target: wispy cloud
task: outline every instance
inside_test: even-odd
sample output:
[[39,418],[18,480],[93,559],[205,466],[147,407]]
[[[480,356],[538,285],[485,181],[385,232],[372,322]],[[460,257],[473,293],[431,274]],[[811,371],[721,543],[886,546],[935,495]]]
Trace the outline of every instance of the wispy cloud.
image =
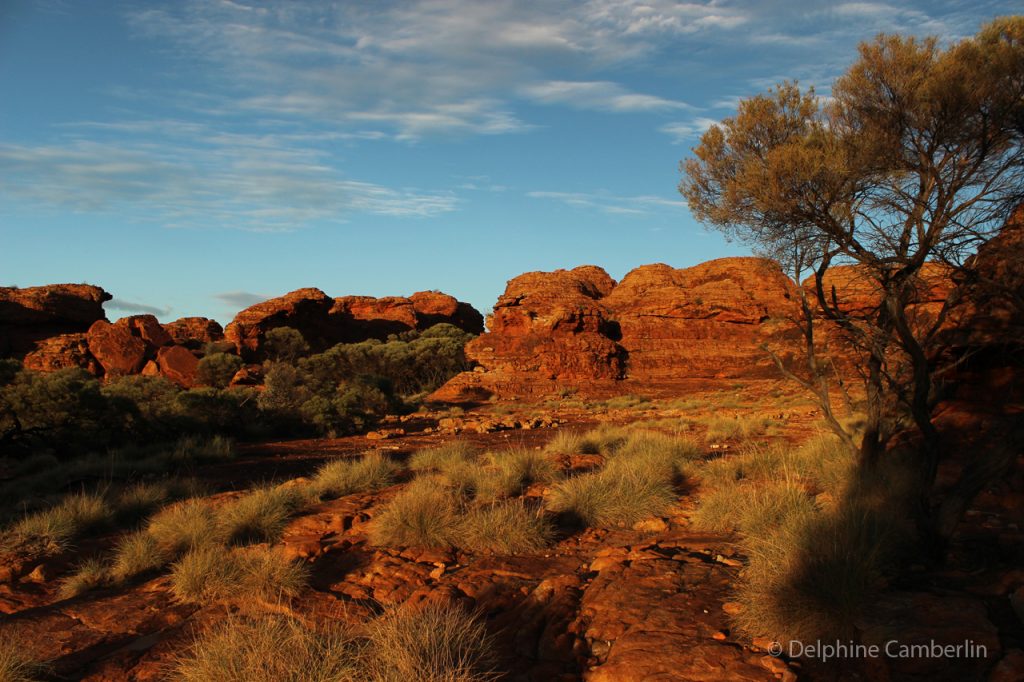
[[658,129],[662,132],[665,133],[671,137],[674,144],[680,144],[694,142],[713,125],[718,124],[718,120],[705,117],[697,117],[688,121],[669,123]]
[[292,144],[275,136],[229,134],[208,130],[203,134],[191,137],[104,140],[70,139],[58,144],[35,146],[0,144],[0,192],[49,205],[81,211],[125,211],[140,220],[157,221],[169,227],[218,227],[256,231],[291,231],[317,220],[342,221],[360,213],[410,217],[428,217],[456,210],[457,199],[450,191],[428,192],[412,188],[393,188],[346,177],[314,148]]
[[128,301],[116,297],[105,303],[105,307],[111,309],[134,314],[148,314],[160,317],[166,316],[172,311],[172,307],[159,307]]
[[241,308],[245,308],[264,301],[268,299],[268,296],[250,292],[242,291],[232,291],[215,294],[212,297],[233,307]]
[[644,215],[656,210],[672,210],[685,208],[685,201],[649,195],[622,196],[604,192],[570,192],[548,191],[531,191],[526,194],[531,198],[556,201],[574,207],[600,211],[605,213],[621,215]]
[[641,112],[691,108],[688,103],[647,94],[634,93],[615,83],[607,81],[548,81],[525,86],[522,91],[527,97],[541,103],[566,105],[576,108],[615,112]]

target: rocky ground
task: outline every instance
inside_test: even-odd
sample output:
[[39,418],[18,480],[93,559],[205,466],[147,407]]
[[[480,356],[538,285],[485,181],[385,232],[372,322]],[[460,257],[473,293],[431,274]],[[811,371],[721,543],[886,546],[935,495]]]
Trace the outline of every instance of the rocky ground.
[[[61,600],[57,593],[58,580],[80,557],[112,544],[115,536],[92,538],[63,553],[42,558],[13,554],[0,558],[0,607],[5,634],[20,633],[39,656],[53,661],[58,679],[113,680],[159,680],[202,627],[240,608],[284,611],[304,618],[362,622],[386,606],[430,601],[455,602],[485,614],[511,680],[606,680],[981,679],[1001,660],[993,680],[1020,679],[1024,634],[1007,593],[1020,593],[1024,573],[1007,569],[1007,562],[1019,561],[1020,532],[993,513],[976,510],[953,563],[941,573],[922,574],[895,592],[865,630],[870,637],[924,636],[942,629],[941,636],[980,638],[993,649],[990,658],[965,664],[879,663],[873,667],[818,664],[770,656],[770,642],[748,640],[733,631],[729,617],[739,607],[730,597],[745,560],[730,535],[694,532],[689,521],[697,491],[682,497],[668,516],[646,520],[631,528],[563,530],[557,543],[539,553],[504,556],[448,551],[374,547],[367,538],[367,524],[404,484],[378,492],[350,495],[309,508],[290,522],[280,542],[287,554],[311,565],[311,586],[296,599],[267,605],[212,603],[199,607],[174,602],[165,575]],[[814,409],[793,397],[777,399],[771,415],[757,407],[759,399],[780,389],[774,382],[752,382],[711,397],[698,395],[687,411],[657,403],[624,408],[566,405],[485,407],[468,413],[423,415],[386,425],[369,437],[249,444],[233,462],[204,466],[197,472],[225,496],[264,481],[284,481],[309,475],[323,461],[377,449],[401,458],[424,446],[462,437],[491,448],[508,443],[537,448],[562,429],[583,428],[599,420],[623,423],[643,419],[734,412],[768,415],[775,422],[764,438],[798,442],[818,428]],[[708,443],[709,455],[719,455],[735,443]],[[985,553],[993,546],[1003,548],[999,557]],[[544,494],[539,485],[526,496]]]

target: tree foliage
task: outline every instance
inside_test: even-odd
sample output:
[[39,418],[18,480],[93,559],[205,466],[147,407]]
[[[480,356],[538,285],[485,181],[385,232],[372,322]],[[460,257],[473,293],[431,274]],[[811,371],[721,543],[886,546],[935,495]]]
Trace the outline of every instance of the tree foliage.
[[[809,291],[801,288],[807,365],[802,373],[784,368],[814,391],[835,431],[852,447],[855,438],[834,418],[829,400],[829,370],[818,356],[822,344],[815,331],[815,318],[829,318],[864,358],[863,371],[868,400],[868,423],[858,448],[865,466],[873,466],[900,425],[913,422],[922,437],[919,518],[926,524],[928,492],[934,482],[942,447],[931,418],[942,369],[931,366],[929,349],[944,318],[917,320],[913,311],[923,286],[922,271],[931,260],[970,277],[970,255],[995,233],[1024,197],[1024,17],[1009,17],[988,23],[976,36],[943,48],[937,40],[884,35],[860,47],[859,58],[835,83],[829,100],[789,82],[740,103],[736,116],[711,127],[682,168],[685,175],[680,188],[696,218],[778,259],[799,281],[807,272],[814,273]],[[877,305],[866,311],[845,306],[825,281],[831,268],[850,264],[878,295]]]

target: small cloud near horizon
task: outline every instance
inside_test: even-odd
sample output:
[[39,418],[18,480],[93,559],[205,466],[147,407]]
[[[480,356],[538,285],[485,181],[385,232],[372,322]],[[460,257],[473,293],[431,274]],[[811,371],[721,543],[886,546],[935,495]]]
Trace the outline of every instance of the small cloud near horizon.
[[264,295],[250,292],[240,291],[233,291],[214,294],[213,298],[233,306],[240,308],[245,308],[264,301],[270,297]]
[[107,308],[134,314],[148,314],[160,317],[166,316],[174,309],[170,307],[158,307],[117,298],[113,298],[104,305]]

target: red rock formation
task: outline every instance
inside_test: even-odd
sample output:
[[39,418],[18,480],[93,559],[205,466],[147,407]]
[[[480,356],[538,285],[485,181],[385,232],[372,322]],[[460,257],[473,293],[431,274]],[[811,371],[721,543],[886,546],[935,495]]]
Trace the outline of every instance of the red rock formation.
[[194,354],[184,347],[171,345],[159,348],[156,358],[156,363],[160,374],[184,388],[191,388],[196,384],[198,360]]
[[36,344],[36,348],[25,356],[23,362],[25,368],[37,371],[52,371],[72,367],[81,367],[97,375],[101,373],[102,369],[90,352],[85,334],[64,334],[40,340]]
[[789,330],[784,318],[795,313],[792,284],[772,261],[754,258],[725,258],[682,270],[660,264],[643,266],[629,273],[618,286],[600,267],[588,266],[549,273],[528,273],[510,281],[490,320],[489,331],[466,346],[467,357],[479,364],[478,371],[460,374],[432,397],[444,401],[478,400],[492,394],[508,397],[547,393],[564,386],[597,393],[618,382],[617,390],[669,391],[681,381],[692,378],[774,376],[774,369],[759,345]]
[[663,264],[643,266],[628,273],[604,302],[620,325],[622,337],[621,344],[629,354],[627,377],[654,385],[670,384],[678,378],[743,377],[776,376],[776,370],[760,344],[788,327],[787,320],[797,313],[791,282],[773,261],[753,258],[723,258],[684,269],[675,269]]
[[233,342],[240,353],[246,360],[259,358],[266,333],[272,329],[284,326],[292,327],[301,332],[311,347],[326,346],[325,329],[328,313],[335,302],[321,290],[314,288],[304,288],[254,305],[239,312],[231,323],[224,330],[226,340]]
[[139,373],[147,361],[147,345],[142,339],[132,334],[128,325],[118,325],[101,320],[94,323],[86,334],[89,350],[99,363],[106,375],[118,375]]
[[11,355],[20,357],[34,349],[35,342],[61,334],[85,332],[95,321],[105,319],[102,303],[111,299],[111,295],[98,287],[82,284],[56,284],[45,286],[24,288],[0,287],[0,356]]
[[126,327],[132,335],[142,339],[150,347],[157,348],[173,344],[173,339],[160,324],[154,315],[138,315],[121,318],[115,322],[116,325]]
[[224,331],[222,327],[217,321],[202,317],[185,317],[163,325],[164,328],[171,337],[175,344],[187,347],[191,350],[200,350],[205,344],[224,340]]
[[234,343],[243,357],[251,362],[263,359],[262,346],[267,332],[273,328],[287,326],[297,329],[314,351],[321,351],[338,343],[358,342],[373,338],[384,339],[389,335],[414,330],[422,330],[441,322],[453,324],[473,333],[482,332],[482,318],[472,307],[444,294],[421,292],[411,298],[389,297],[348,296],[331,299],[319,289],[302,289],[255,305],[240,312],[225,330],[225,338]]

